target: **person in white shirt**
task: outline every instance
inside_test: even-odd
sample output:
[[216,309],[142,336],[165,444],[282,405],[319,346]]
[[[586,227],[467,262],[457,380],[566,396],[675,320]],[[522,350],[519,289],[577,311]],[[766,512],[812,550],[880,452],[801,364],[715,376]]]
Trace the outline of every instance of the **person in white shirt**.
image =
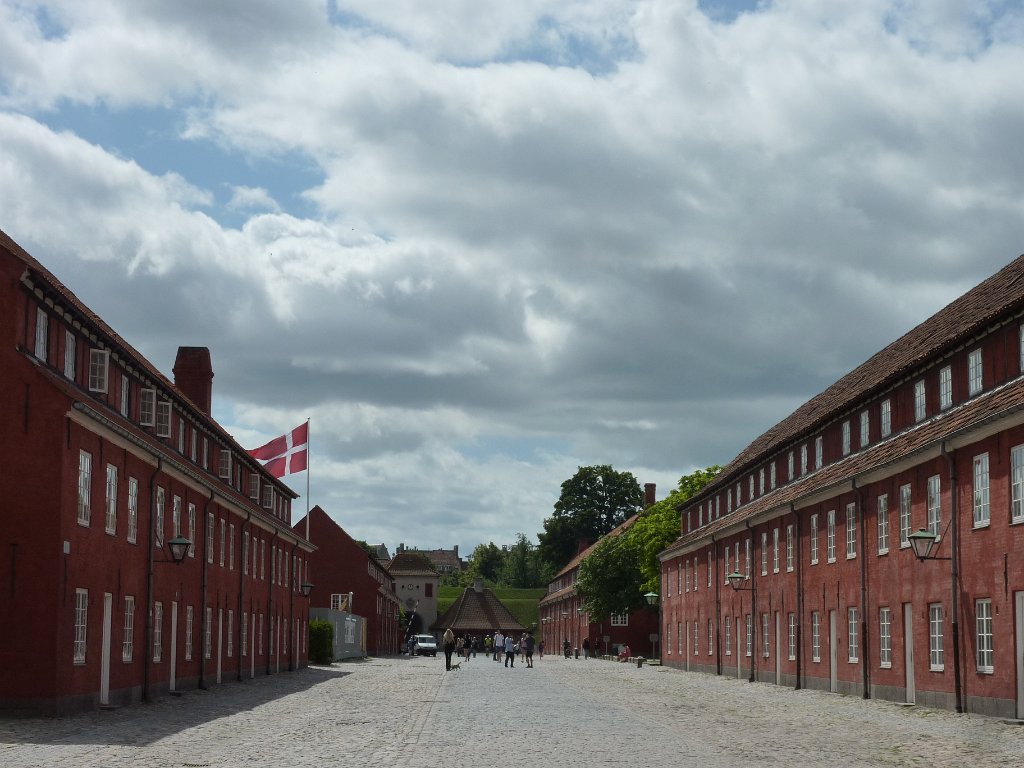
[[493,640],[493,658],[495,661],[499,661],[499,655],[504,649],[504,637],[499,628],[495,633]]
[[514,668],[515,656],[515,643],[514,638],[510,635],[504,637],[505,665],[506,668],[510,666]]

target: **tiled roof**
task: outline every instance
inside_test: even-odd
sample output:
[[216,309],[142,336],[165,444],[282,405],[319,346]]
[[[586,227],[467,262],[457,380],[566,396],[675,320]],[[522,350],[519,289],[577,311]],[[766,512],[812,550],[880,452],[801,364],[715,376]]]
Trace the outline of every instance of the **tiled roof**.
[[600,538],[596,542],[577,554],[567,565],[556,574],[555,580],[577,568],[582,561],[604,540],[611,537],[616,537],[620,535],[630,528],[643,513],[643,511],[632,516],[611,531]]
[[691,501],[703,499],[734,481],[736,475],[745,472],[775,452],[809,434],[853,406],[885,390],[902,378],[911,374],[942,350],[954,348],[984,330],[997,318],[1024,309],[1024,256],[1021,256],[876,354],[757,438],[744,449]]
[[433,629],[440,630],[451,628],[455,633],[466,632],[492,632],[499,629],[505,632],[523,632],[526,628],[518,622],[508,609],[496,596],[491,589],[484,588],[480,591],[468,586],[447,611],[434,622]]
[[429,559],[421,553],[415,552],[402,552],[395,555],[388,565],[388,570],[393,574],[432,576],[438,576],[437,571],[433,567]]
[[661,553],[662,559],[684,550],[690,545],[704,543],[713,535],[774,510],[782,509],[847,483],[851,480],[880,470],[928,450],[934,450],[944,441],[952,441],[977,431],[993,421],[1014,417],[1024,423],[1024,376],[1012,381],[884,440],[768,493],[733,512],[680,537]]

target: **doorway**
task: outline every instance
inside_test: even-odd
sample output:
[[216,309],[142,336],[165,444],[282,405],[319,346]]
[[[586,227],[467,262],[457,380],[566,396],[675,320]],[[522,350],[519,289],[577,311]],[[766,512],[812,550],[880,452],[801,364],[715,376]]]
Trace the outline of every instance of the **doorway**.
[[829,610],[829,664],[830,668],[829,689],[830,692],[838,692],[837,657],[837,616],[835,610]]
[[111,652],[112,597],[112,593],[104,593],[103,600],[103,607],[101,653],[100,688],[100,705],[109,705],[109,695],[111,662],[110,658]]

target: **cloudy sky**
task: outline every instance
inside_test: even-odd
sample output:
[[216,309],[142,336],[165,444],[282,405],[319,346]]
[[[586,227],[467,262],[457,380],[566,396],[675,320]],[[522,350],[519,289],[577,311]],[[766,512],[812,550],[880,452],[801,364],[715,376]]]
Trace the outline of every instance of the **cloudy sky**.
[[[0,0],[0,225],[169,376],[178,344],[210,346],[215,366],[215,415],[243,445],[255,446],[311,417],[313,434],[311,496],[357,538],[427,547],[511,542],[518,530],[533,536],[577,466],[607,463],[667,492],[684,472],[728,459],[796,406],[1024,251],[1024,4],[1019,0],[518,0]],[[304,496],[304,474],[288,480]]]

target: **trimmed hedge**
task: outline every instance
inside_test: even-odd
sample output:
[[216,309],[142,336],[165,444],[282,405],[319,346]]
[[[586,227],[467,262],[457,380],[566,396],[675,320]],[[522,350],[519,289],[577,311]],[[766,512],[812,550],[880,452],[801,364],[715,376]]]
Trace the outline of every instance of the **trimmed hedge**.
[[320,664],[331,664],[333,655],[333,626],[330,622],[323,620],[310,620],[309,625],[309,658],[311,663]]

